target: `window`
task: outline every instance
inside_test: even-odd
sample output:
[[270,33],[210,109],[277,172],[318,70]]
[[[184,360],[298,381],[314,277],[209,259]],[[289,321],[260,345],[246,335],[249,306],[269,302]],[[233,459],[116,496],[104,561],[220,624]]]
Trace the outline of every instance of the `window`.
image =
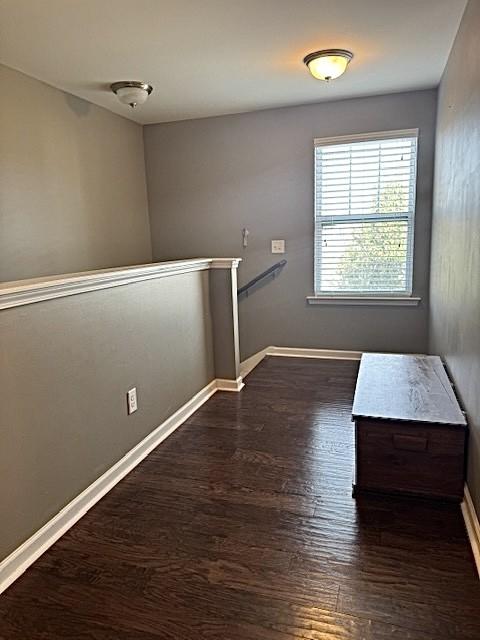
[[348,137],[315,140],[315,250],[314,279],[316,296],[410,296],[412,292],[413,245],[415,202],[417,145],[418,130],[408,130]]

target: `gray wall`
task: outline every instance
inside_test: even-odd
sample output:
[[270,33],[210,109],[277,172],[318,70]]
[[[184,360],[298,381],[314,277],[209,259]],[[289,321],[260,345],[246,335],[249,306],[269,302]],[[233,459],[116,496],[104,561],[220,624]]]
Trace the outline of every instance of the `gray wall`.
[[480,0],[469,0],[440,88],[438,109],[431,275],[430,351],[444,356],[468,415],[470,430],[468,482],[478,513],[480,513],[480,64]]
[[[144,128],[146,163],[154,260],[202,256],[243,256],[238,278],[241,285],[281,258],[270,253],[270,239],[286,239],[288,265],[279,277],[239,302],[241,359],[271,344],[281,346],[425,352],[427,344],[428,273],[436,91],[422,91],[264,111],[260,112],[148,126]],[[313,137],[408,128],[419,127],[420,131],[415,250],[414,293],[423,299],[420,308],[382,307],[345,307],[307,306],[305,298],[313,293]],[[250,233],[248,249],[243,250],[241,230],[248,226]]]
[[[0,523],[0,561],[177,409],[214,378],[212,323],[209,302],[209,271],[203,271],[163,278],[0,311],[0,388],[2,392],[0,407]],[[137,386],[139,410],[128,417],[126,409],[126,391]]]
[[210,274],[210,282],[211,292],[210,301],[212,312],[214,344],[216,378],[235,380],[240,376],[240,367],[238,321],[237,280],[237,270],[213,269]]
[[0,281],[5,281],[114,266],[150,262],[151,250],[146,193],[142,131],[139,125],[1,65],[0,78],[3,87],[0,114]]

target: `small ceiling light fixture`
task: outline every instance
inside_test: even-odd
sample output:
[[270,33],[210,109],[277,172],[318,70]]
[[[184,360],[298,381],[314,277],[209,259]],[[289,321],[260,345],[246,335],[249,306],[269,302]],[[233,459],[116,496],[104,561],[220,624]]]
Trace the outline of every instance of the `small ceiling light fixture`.
[[111,84],[111,89],[113,93],[115,93],[121,103],[126,104],[133,108],[146,102],[147,98],[153,92],[153,87],[149,84],[138,81],[120,81]]
[[347,50],[339,49],[327,49],[308,54],[303,60],[313,77],[323,80],[327,82],[340,76],[346,71],[347,66],[353,57],[353,53]]

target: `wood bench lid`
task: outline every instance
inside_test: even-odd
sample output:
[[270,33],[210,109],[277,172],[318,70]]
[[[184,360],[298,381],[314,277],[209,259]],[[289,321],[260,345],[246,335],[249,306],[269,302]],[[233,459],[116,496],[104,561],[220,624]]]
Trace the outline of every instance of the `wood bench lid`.
[[368,354],[362,355],[356,388],[352,413],[354,418],[381,418],[387,420],[410,421],[466,426],[466,419],[460,408],[440,358],[436,356],[389,354]]

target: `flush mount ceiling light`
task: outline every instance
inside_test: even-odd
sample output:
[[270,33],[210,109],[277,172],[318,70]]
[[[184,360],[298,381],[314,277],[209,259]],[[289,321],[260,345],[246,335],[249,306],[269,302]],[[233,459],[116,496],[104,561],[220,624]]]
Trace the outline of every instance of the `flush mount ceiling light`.
[[133,108],[146,102],[147,99],[153,90],[153,87],[149,84],[138,81],[120,81],[113,83],[110,87],[113,93],[115,93],[121,103],[126,104]]
[[339,49],[327,49],[308,54],[303,60],[313,77],[327,81],[337,78],[344,73],[349,63],[353,57],[353,53],[347,50]]

